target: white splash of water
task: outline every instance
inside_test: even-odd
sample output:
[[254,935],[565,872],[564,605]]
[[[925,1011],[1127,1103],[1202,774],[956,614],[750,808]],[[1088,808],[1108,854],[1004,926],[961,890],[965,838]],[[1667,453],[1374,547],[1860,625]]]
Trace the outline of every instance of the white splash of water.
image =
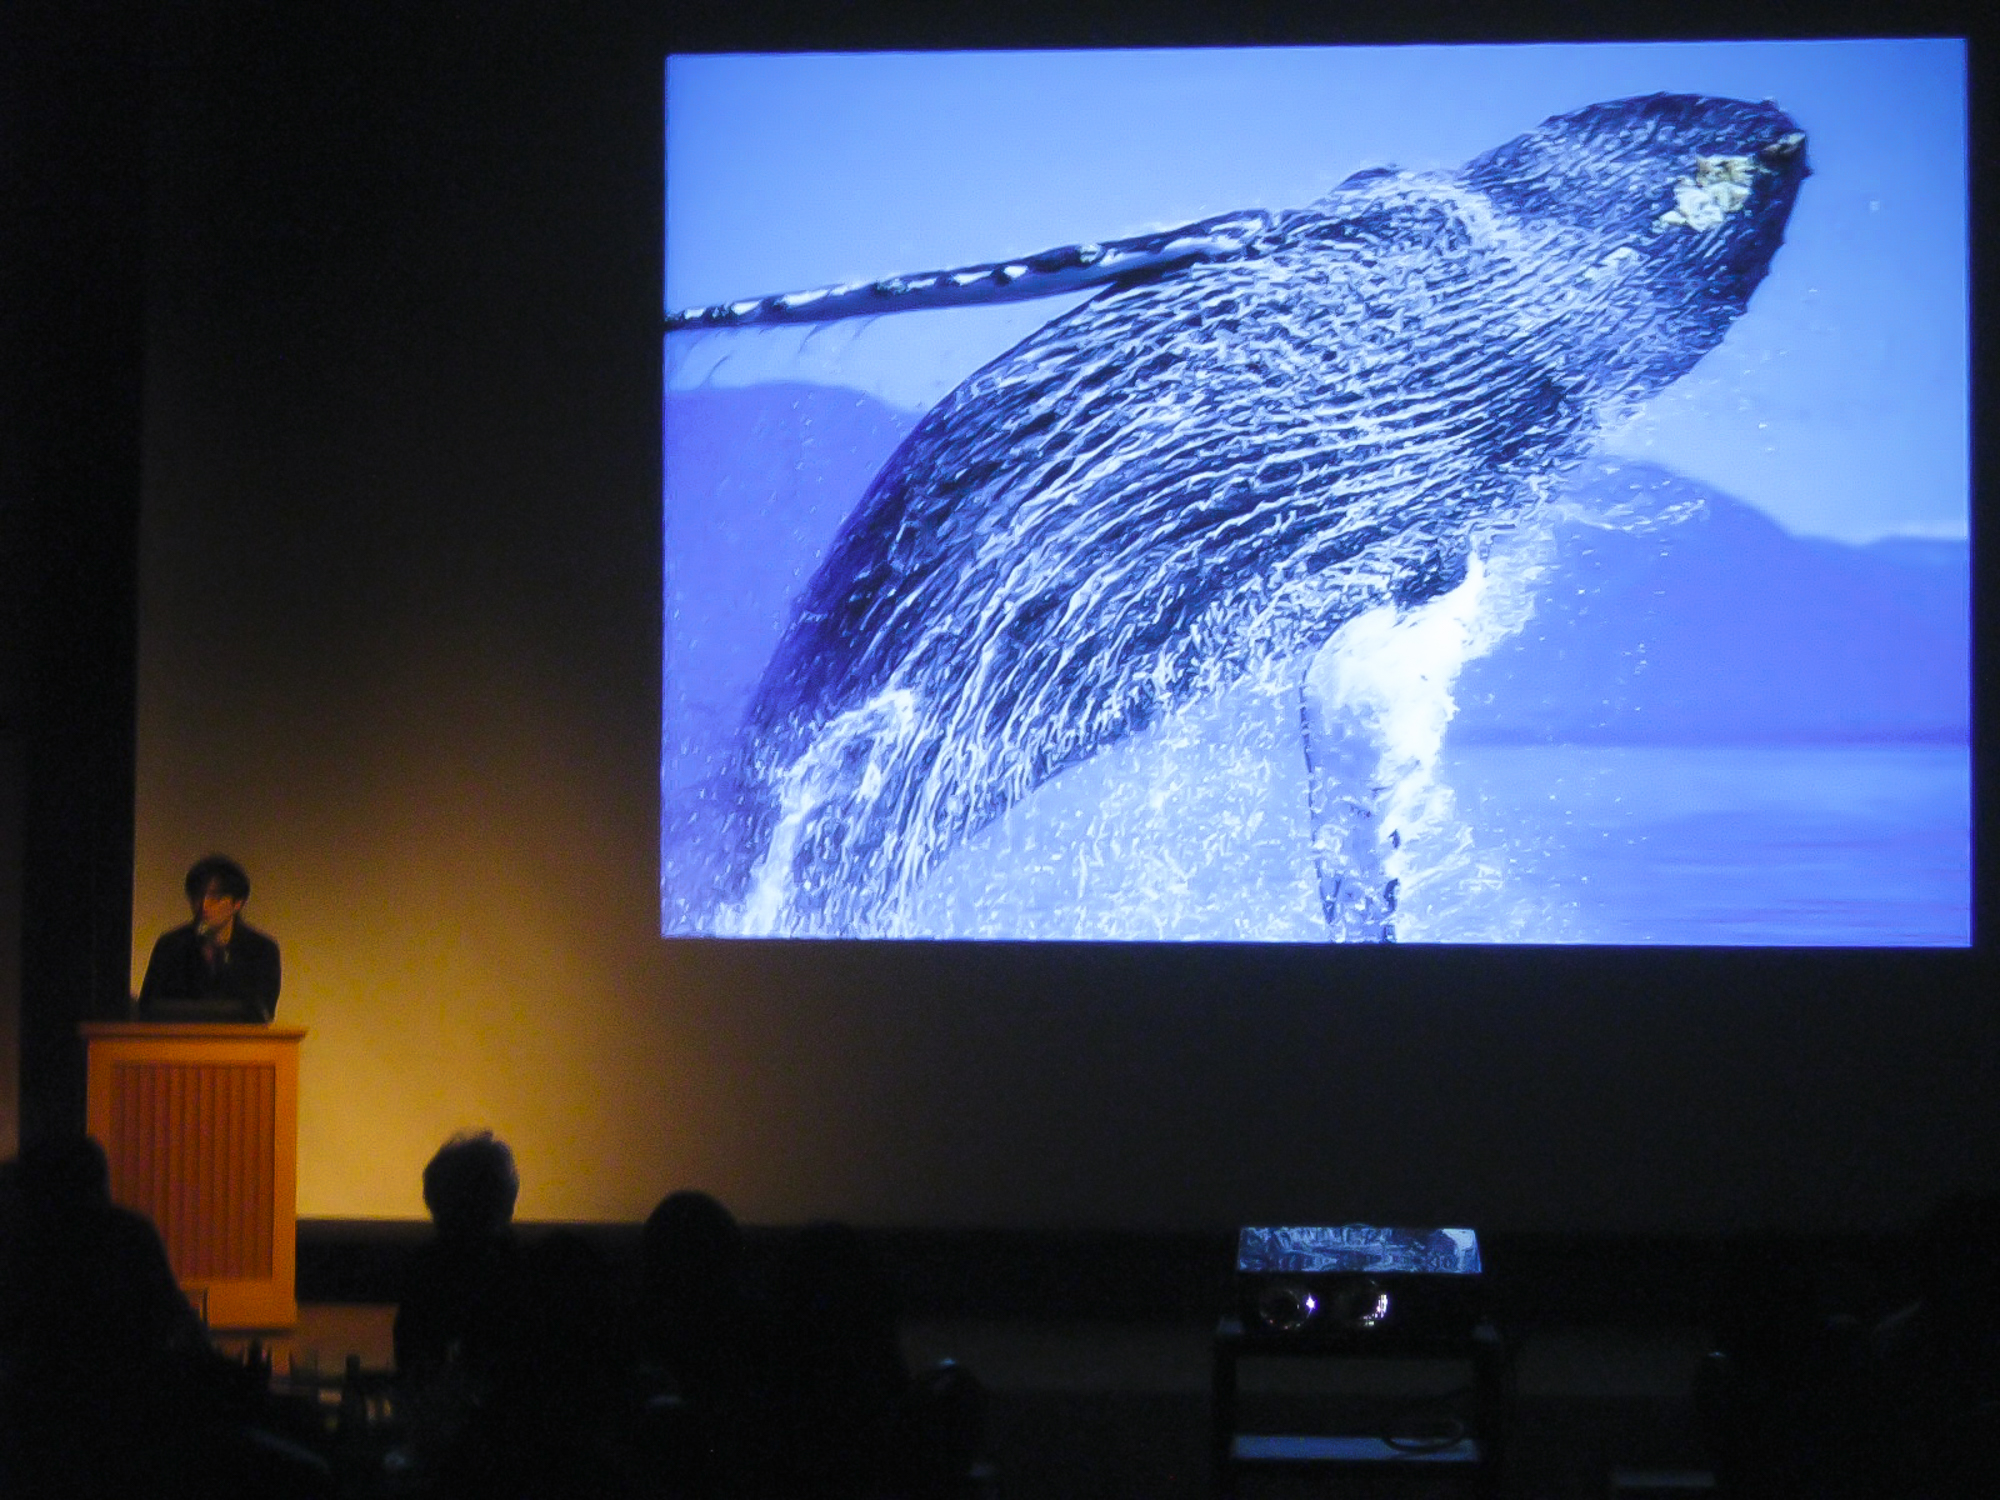
[[1493,878],[1496,872],[1479,869],[1470,830],[1456,819],[1451,788],[1438,776],[1439,758],[1456,703],[1452,690],[1460,670],[1524,626],[1533,613],[1533,586],[1541,570],[1540,548],[1521,546],[1485,560],[1474,557],[1460,586],[1412,610],[1383,605],[1348,621],[1315,656],[1306,673],[1306,695],[1315,743],[1339,747],[1318,764],[1315,774],[1344,782],[1319,788],[1318,805],[1344,808],[1350,816],[1320,830],[1319,849],[1323,870],[1330,859],[1339,873],[1379,892],[1394,882],[1397,936],[1424,937],[1416,911],[1426,887],[1448,880]]
[[717,913],[718,935],[749,936],[788,936],[795,864],[802,843],[820,809],[837,797],[865,804],[880,796],[888,769],[917,731],[920,715],[916,694],[906,689],[889,688],[866,703],[837,717],[813,742],[808,751],[772,781],[778,792],[779,817],[742,901]]

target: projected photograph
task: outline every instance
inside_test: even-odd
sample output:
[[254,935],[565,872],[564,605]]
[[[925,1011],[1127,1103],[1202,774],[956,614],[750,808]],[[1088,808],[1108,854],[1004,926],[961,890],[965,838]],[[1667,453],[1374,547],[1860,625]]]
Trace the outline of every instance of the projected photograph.
[[671,937],[1954,947],[1971,942],[1969,426],[1964,48],[1945,41],[676,57],[667,59],[661,923]]

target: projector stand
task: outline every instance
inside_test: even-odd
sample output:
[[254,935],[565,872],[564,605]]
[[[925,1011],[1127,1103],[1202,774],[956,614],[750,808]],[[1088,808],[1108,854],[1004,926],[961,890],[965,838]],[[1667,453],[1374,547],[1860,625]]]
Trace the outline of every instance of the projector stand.
[[[1291,1473],[1365,1479],[1371,1495],[1397,1492],[1399,1480],[1425,1495],[1448,1491],[1479,1497],[1497,1495],[1501,1429],[1508,1381],[1504,1345],[1490,1324],[1481,1323],[1460,1341],[1400,1340],[1385,1329],[1339,1338],[1305,1338],[1246,1331],[1240,1319],[1226,1315],[1217,1326],[1213,1348],[1212,1447],[1214,1494],[1233,1497],[1244,1475]],[[1239,1379],[1245,1361],[1281,1361],[1262,1396],[1312,1431],[1243,1431]],[[1319,1361],[1312,1369],[1299,1369],[1302,1361]]]

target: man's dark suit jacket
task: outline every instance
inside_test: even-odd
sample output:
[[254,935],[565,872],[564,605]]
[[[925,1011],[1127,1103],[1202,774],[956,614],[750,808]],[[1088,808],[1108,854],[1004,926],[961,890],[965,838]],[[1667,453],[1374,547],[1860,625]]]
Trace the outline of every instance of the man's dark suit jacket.
[[211,973],[193,922],[166,932],[156,942],[140,992],[140,1014],[149,1019],[164,1019],[159,1001],[217,1001],[233,1003],[239,1016],[205,1015],[208,1019],[238,1019],[248,1022],[268,1022],[274,1015],[281,982],[279,947],[273,939],[247,926],[237,918],[224,962]]

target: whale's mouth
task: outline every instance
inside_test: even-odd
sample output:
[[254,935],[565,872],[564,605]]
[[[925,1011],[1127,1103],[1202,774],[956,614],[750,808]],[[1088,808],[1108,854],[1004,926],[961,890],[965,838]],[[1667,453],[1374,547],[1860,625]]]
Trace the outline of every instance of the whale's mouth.
[[1813,174],[1806,155],[1807,137],[1803,131],[1792,129],[1766,143],[1756,153],[1758,162],[1764,171],[1790,180],[1794,186]]
[[1788,164],[1802,156],[1806,141],[1804,132],[1792,131],[1763,146],[1757,154],[1763,163],[1774,168],[1782,164]]

